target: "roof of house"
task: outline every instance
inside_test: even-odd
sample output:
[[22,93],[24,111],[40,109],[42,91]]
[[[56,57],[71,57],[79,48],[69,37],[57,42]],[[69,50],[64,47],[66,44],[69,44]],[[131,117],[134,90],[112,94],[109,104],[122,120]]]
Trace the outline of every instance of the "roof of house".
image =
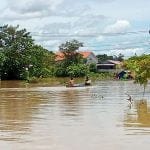
[[108,62],[118,65],[122,63],[119,61],[112,60],[108,60]]
[[60,61],[64,59],[64,54],[61,52],[57,52],[56,53],[55,52],[56,56],[55,60],[57,61]]
[[78,52],[84,57],[82,58],[86,58],[91,54],[93,53],[89,51],[85,51],[83,52]]
[[121,65],[122,63],[123,62],[112,60],[107,60],[100,63],[101,64],[110,64]]
[[[58,61],[60,61],[64,59],[64,54],[61,52],[56,52],[56,56],[55,60]],[[84,51],[82,51],[78,52],[84,57],[82,58],[86,58],[91,54],[93,54],[93,52],[87,51],[82,52]]]

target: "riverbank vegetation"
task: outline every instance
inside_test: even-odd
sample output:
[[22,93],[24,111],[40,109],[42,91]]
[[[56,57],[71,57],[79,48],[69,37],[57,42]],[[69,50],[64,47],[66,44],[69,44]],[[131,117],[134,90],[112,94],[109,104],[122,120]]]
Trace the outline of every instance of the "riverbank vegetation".
[[2,27],[2,31],[0,33],[0,73],[1,79],[9,80],[20,79],[27,79],[30,77],[34,77],[32,76],[39,77],[41,76],[46,77],[52,75],[53,70],[54,66],[52,65],[54,62],[54,53],[49,51],[45,49],[41,46],[34,43],[34,41],[30,35],[30,33],[26,31],[26,29],[19,30],[19,26],[14,27],[6,25]]
[[[78,77],[83,77],[92,73],[96,73],[96,64],[85,64],[86,60],[84,59],[82,55],[77,52],[79,48],[83,46],[83,43],[80,42],[76,40],[68,41],[64,43],[59,46],[59,50],[63,55],[64,56],[63,60],[59,61],[55,60],[56,56],[54,52],[50,51],[49,51],[41,46],[36,44],[35,43],[30,34],[26,29],[19,29],[19,25],[15,27],[6,25],[2,27],[1,26],[0,37],[0,78],[3,80],[26,80],[30,82],[31,81],[35,82],[41,80],[42,78],[55,77],[71,77],[69,76]],[[104,75],[100,75],[98,76],[102,76]]]
[[133,73],[134,75],[135,83],[140,83],[138,84],[143,85],[144,89],[144,93],[145,93],[145,89],[148,83],[148,81],[150,78],[150,54],[148,55],[142,54],[144,55],[139,56],[135,56],[130,58],[127,60],[126,60],[124,64],[125,64],[126,68],[130,69]]
[[[19,26],[11,26],[5,25],[1,27],[0,36],[0,79],[5,80],[26,80],[30,82],[36,82],[40,81],[44,78],[67,77],[80,77],[89,76],[94,79],[107,79],[114,78],[112,73],[97,73],[96,63],[87,64],[86,61],[81,54],[78,53],[79,48],[83,46],[83,43],[76,40],[68,41],[60,45],[58,49],[63,55],[63,59],[60,61],[56,61],[56,54],[53,52],[46,49],[39,45],[35,44],[33,39],[29,32],[25,29],[20,29]],[[129,69],[134,72],[135,76],[135,81],[146,86],[147,82],[150,77],[150,55],[144,55],[140,56],[136,56],[132,57],[125,61],[125,65],[127,69]],[[105,54],[103,55],[97,55],[98,61],[101,62],[105,60],[110,59],[122,61],[124,56],[120,54],[117,56],[108,56]]]

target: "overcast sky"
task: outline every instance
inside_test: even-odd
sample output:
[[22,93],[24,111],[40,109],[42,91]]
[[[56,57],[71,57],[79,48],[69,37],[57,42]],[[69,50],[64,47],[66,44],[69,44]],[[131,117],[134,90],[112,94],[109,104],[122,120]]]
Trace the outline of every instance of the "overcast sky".
[[150,0],[0,0],[0,9],[1,13],[0,18],[0,25],[8,24],[11,25],[20,25],[20,28],[26,28],[33,35],[33,39],[35,39],[35,42],[50,50],[54,51],[58,50],[58,46],[63,42],[67,40],[76,39],[84,43],[82,50],[88,50],[93,51],[97,54],[103,54],[116,55],[120,53],[124,54],[127,57],[135,54],[149,53],[150,43],[150,36],[148,32],[150,28],[150,16],[149,18],[150,10]]

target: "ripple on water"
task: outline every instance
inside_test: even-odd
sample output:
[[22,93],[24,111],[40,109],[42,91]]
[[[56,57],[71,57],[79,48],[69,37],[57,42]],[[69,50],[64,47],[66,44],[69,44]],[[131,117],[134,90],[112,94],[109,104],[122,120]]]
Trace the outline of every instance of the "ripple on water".
[[[131,81],[124,81],[120,82],[112,81],[103,81],[99,82],[96,82],[96,86],[72,88],[60,87],[45,87],[15,88],[0,88],[0,147],[3,146],[5,150],[11,150],[11,148],[17,150],[29,150],[33,149],[44,150],[56,149],[57,150],[73,150],[78,149],[87,150],[85,149],[97,150],[101,149],[106,150],[115,150],[136,148],[136,150],[140,150],[141,148],[140,144],[144,141],[143,149],[149,149],[149,144],[148,140],[150,137],[150,96],[149,89],[150,91],[150,86],[148,85],[144,99],[146,99],[141,101],[143,92],[143,88],[138,85],[133,84]],[[127,100],[128,97],[126,93],[130,94],[134,100],[133,104],[130,106]]]

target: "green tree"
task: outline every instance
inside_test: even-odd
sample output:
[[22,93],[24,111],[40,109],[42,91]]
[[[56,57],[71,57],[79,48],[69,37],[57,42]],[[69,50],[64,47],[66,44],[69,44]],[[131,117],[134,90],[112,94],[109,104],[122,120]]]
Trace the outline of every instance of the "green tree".
[[95,63],[91,63],[90,65],[89,63],[89,71],[92,72],[96,73],[97,71],[97,67]]
[[113,56],[109,56],[106,54],[100,55],[100,54],[96,56],[98,59],[99,64],[100,63],[107,60],[113,60]]
[[0,51],[0,79],[1,81],[2,69],[5,59],[5,56],[1,48]]
[[71,40],[73,41],[67,41],[67,42],[60,45],[59,47],[60,53],[61,51],[64,55],[64,59],[63,62],[66,67],[72,64],[77,64],[81,62],[82,61],[83,61],[82,55],[77,52],[78,49],[83,46],[83,43],[80,42],[76,40]]
[[67,72],[69,76],[78,77],[82,77],[86,75],[87,75],[88,71],[88,67],[84,64],[74,64],[67,67]]
[[33,40],[29,34],[31,34],[25,30],[27,29],[25,29],[19,30],[19,26],[17,26],[15,27],[6,25],[2,27],[2,31],[0,33],[0,49],[2,49],[5,56],[5,61],[3,61],[3,65],[1,69],[2,71],[2,78],[11,79],[19,79],[23,67],[26,60],[26,54],[25,56],[26,51],[30,49],[31,48],[33,44]]
[[30,75],[30,76],[43,77],[48,77],[53,75],[54,66],[55,62],[55,54],[52,52],[45,49],[39,45],[34,45],[30,51],[29,51],[27,56],[28,60],[27,66],[28,66],[32,65],[31,69],[29,66]]
[[106,54],[100,55],[100,54],[96,56],[98,59],[99,64],[100,63],[107,60],[111,60],[122,61],[124,60],[124,55],[120,53],[118,54],[119,55],[109,56]]
[[124,55],[120,53],[119,52],[118,56],[114,55],[113,60],[119,61],[123,61],[124,59]]
[[64,58],[61,62],[57,62],[55,71],[55,75],[58,76],[77,76],[75,77],[79,76],[83,76],[84,72],[84,70],[82,72],[82,69],[84,69],[83,65],[84,60],[82,55],[79,53],[78,52],[79,48],[83,46],[83,43],[80,42],[76,40],[71,40],[73,41],[68,41],[64,43],[59,46],[59,51],[63,53]]
[[3,60],[0,58],[1,64],[1,75],[2,79],[27,79],[27,76],[33,76],[37,77],[41,76],[45,77],[51,75],[49,74],[52,74],[52,70],[54,65],[54,53],[50,52],[42,47],[34,44],[34,41],[30,35],[31,34],[25,30],[27,29],[19,29],[19,25],[15,27],[6,25],[1,28],[2,29],[0,33],[0,57],[5,58]]
[[144,86],[144,91],[145,93],[145,88],[147,84],[149,79],[150,79],[150,55],[143,55],[139,56],[135,56],[128,59],[125,63],[126,67],[132,71],[134,72],[135,76],[135,82],[140,84]]

